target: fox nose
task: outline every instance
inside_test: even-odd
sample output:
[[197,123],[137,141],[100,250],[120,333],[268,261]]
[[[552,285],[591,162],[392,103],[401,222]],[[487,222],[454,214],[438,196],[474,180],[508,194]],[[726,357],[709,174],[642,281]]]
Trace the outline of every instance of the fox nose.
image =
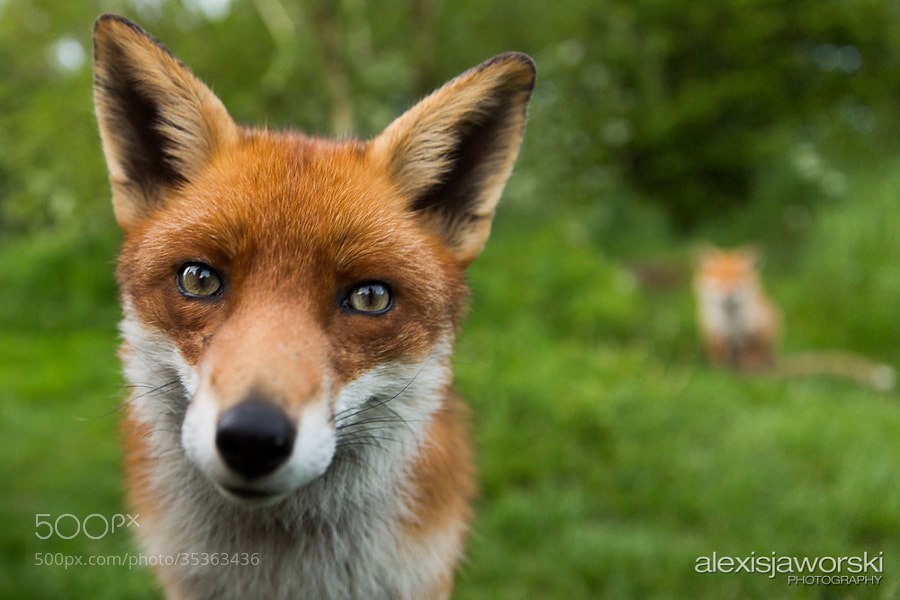
[[731,315],[738,313],[741,306],[740,298],[732,294],[727,295],[723,302],[725,312]]
[[234,471],[248,479],[256,479],[273,471],[287,460],[292,451],[296,431],[294,426],[282,410],[270,403],[259,400],[247,400],[233,407],[222,415],[217,426],[216,445],[223,460]]

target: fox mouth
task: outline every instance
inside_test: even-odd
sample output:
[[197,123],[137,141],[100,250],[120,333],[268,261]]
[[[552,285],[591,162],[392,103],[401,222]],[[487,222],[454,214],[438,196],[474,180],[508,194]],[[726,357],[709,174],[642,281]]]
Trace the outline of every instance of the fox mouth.
[[225,491],[245,499],[262,498],[267,498],[278,494],[246,487],[228,486],[224,486]]
[[285,498],[289,494],[286,492],[274,492],[253,487],[215,484],[218,491],[229,500],[247,506],[269,506]]

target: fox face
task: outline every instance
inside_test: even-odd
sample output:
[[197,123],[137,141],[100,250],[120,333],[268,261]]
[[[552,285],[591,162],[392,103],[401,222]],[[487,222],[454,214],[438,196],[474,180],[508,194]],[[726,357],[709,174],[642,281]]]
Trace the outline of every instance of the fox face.
[[[357,422],[373,416],[367,407],[392,399],[390,409],[404,411],[403,421],[421,421],[438,407],[421,403],[440,396],[450,383],[449,360],[453,336],[465,299],[461,269],[451,253],[396,199],[403,196],[384,178],[374,181],[356,144],[324,150],[300,138],[277,144],[269,134],[260,134],[241,149],[211,164],[204,175],[178,189],[182,199],[165,200],[153,219],[128,234],[118,264],[127,320],[125,340],[138,349],[146,331],[171,341],[173,363],[188,399],[180,439],[187,456],[227,494],[275,500],[324,473],[340,444],[353,447]],[[323,179],[337,184],[330,190],[322,190]],[[334,174],[334,161],[349,162]],[[407,397],[420,404],[405,405]]]
[[391,446],[397,465],[413,458],[446,402],[452,380],[450,359],[455,333],[466,304],[465,270],[483,248],[500,194],[518,152],[534,77],[533,62],[523,54],[503,54],[461,75],[416,105],[371,141],[328,141],[294,133],[237,126],[211,91],[153,38],[125,19],[105,15],[95,25],[95,105],[112,186],[115,215],[124,235],[117,271],[124,314],[122,355],[127,379],[136,388],[131,400],[133,416],[161,450],[181,455],[224,497],[242,506],[272,505],[324,480],[335,464],[365,454],[370,446]]

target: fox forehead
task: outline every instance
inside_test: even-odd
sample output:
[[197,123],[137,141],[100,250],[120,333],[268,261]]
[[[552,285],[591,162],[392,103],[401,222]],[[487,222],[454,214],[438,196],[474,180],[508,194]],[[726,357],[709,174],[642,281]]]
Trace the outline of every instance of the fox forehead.
[[368,160],[365,144],[358,142],[328,142],[290,133],[285,134],[248,132],[242,143],[220,152],[194,180],[171,192],[153,217],[126,233],[125,261],[139,260],[142,273],[166,272],[189,260],[199,260],[228,271],[229,277],[246,277],[252,273],[279,267],[281,278],[302,277],[303,281],[323,285],[331,277],[351,283],[362,278],[386,278],[390,271],[402,277],[438,282],[444,273],[454,279],[463,276],[444,245],[420,223],[402,195]]
[[294,259],[304,258],[295,253],[305,249],[332,256],[337,269],[369,254],[381,255],[395,247],[415,246],[421,256],[446,254],[438,240],[418,224],[401,193],[368,159],[367,145],[360,142],[334,142],[309,138],[300,134],[247,131],[241,143],[219,152],[192,181],[169,192],[154,218],[146,220],[127,236],[169,246],[183,243],[196,246],[220,259],[229,260],[241,254],[295,251]]
[[707,257],[702,260],[698,274],[700,278],[707,282],[730,283],[737,283],[755,278],[757,270],[755,258],[745,253],[737,251],[726,252],[720,250],[716,255]]

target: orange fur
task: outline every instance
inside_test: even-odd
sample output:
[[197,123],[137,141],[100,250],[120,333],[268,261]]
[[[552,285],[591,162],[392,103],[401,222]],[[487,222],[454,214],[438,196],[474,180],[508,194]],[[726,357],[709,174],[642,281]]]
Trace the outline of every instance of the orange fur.
[[[448,392],[445,408],[434,416],[423,452],[414,465],[410,482],[414,518],[407,520],[406,530],[410,536],[421,536],[434,529],[446,526],[448,522],[461,516],[467,521],[470,514],[468,503],[475,491],[467,438],[460,414],[465,412],[452,392]],[[447,494],[448,488],[458,490],[459,494]]]
[[[235,125],[220,101],[159,42],[125,19],[106,14],[95,25],[95,105],[110,176],[116,218],[125,235],[117,265],[124,315],[122,359],[135,392],[125,423],[126,477],[130,501],[152,526],[141,534],[144,547],[156,552],[258,552],[264,559],[258,570],[214,571],[182,566],[160,567],[160,579],[171,597],[265,596],[434,598],[448,596],[471,512],[474,479],[462,408],[451,387],[449,351],[468,299],[463,272],[484,246],[499,197],[517,156],[535,69],[527,55],[502,54],[459,76],[404,114],[372,141],[331,141]],[[288,462],[261,476],[228,463],[221,439],[226,416],[262,403],[288,425]],[[347,292],[371,281],[387,287],[393,300],[388,310],[375,316],[346,308]],[[214,272],[221,285],[213,297],[193,298],[177,284],[182,268],[197,263]]]

